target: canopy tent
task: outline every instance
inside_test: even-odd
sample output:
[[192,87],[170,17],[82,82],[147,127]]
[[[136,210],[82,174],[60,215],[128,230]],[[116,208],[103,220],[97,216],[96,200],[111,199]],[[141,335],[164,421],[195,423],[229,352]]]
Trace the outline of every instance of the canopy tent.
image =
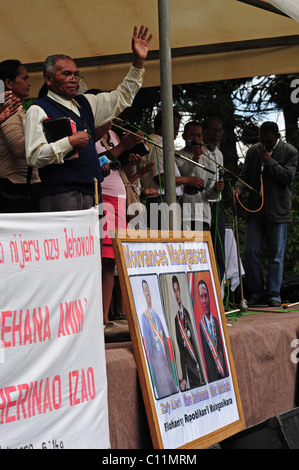
[[286,14],[286,15],[299,21],[299,6],[297,0],[263,0],[264,3],[269,4],[273,6],[280,12],[282,12]]
[[[31,95],[36,97],[43,82],[42,63],[49,54],[60,53],[70,55],[76,62],[88,88],[114,89],[125,75],[132,60],[130,36],[134,25],[146,24],[154,35],[146,64],[145,87],[161,85],[162,99],[164,166],[166,181],[166,197],[169,204],[175,201],[173,128],[171,123],[172,105],[171,84],[192,83],[264,75],[294,73],[299,72],[299,24],[294,19],[298,14],[298,7],[293,0],[189,0],[185,2],[178,0],[113,0],[90,0],[84,3],[78,0],[30,0],[24,3],[20,0],[1,0],[1,50],[0,59],[17,58],[27,67],[31,77]],[[173,222],[171,228],[177,225]]]
[[[30,0],[26,2],[19,0],[1,0],[1,29],[0,34],[1,44],[0,59],[17,58],[26,64],[31,76],[32,88],[32,96],[36,96],[40,87],[43,82],[41,72],[43,60],[51,53],[64,53],[74,58],[88,87],[109,90],[115,88],[125,74],[131,61],[131,37],[134,24],[138,25],[143,24],[148,25],[154,36],[146,66],[144,86],[159,86],[160,82],[158,1],[128,0],[91,0],[84,2],[77,0]],[[249,0],[189,0],[185,2],[178,0],[169,0],[172,67],[172,80],[173,84],[198,82],[264,75],[299,72],[299,24],[275,8],[272,4],[286,4],[295,2],[274,0],[270,2]]]

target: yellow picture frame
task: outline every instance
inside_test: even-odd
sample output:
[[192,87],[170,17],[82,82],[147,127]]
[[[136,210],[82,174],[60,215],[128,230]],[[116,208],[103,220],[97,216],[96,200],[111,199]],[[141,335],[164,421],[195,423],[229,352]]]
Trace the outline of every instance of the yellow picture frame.
[[[149,231],[130,232],[118,230],[112,240],[119,279],[144,403],[154,449],[196,449],[209,447],[245,429],[245,423],[234,364],[232,355],[211,237],[210,232],[193,233],[189,231],[188,238],[182,238],[181,233],[171,232],[161,232],[153,239]],[[197,294],[192,301],[197,302],[191,309],[192,321],[196,331],[194,335],[199,346],[201,360],[197,361],[202,372],[204,386],[192,385],[191,379],[180,381],[179,363],[182,359],[175,350],[174,317],[171,312],[173,303],[171,282],[176,277],[188,283],[192,280],[198,283],[198,278],[205,278],[211,292],[211,296],[220,328],[228,375],[225,378],[224,369],[219,365],[222,379],[216,380],[208,374],[208,358],[204,354],[202,335],[199,324],[200,314]],[[154,322],[147,318],[145,310],[142,314],[142,296],[147,288],[145,280],[152,290],[150,297],[154,299],[159,314],[155,315],[156,320],[160,315],[159,327],[155,328]],[[153,356],[149,351],[151,346],[147,344],[147,337],[152,336],[144,330],[159,332],[155,336],[160,356],[155,363],[149,363]],[[166,382],[173,383],[169,378],[172,369],[177,392],[165,386]],[[158,369],[165,367],[161,380],[153,373],[158,363]],[[162,366],[167,350],[174,361],[168,360],[168,366]],[[159,391],[158,380],[163,383],[161,389],[170,391]],[[184,345],[189,343],[186,335]],[[186,285],[184,291],[186,300]]]

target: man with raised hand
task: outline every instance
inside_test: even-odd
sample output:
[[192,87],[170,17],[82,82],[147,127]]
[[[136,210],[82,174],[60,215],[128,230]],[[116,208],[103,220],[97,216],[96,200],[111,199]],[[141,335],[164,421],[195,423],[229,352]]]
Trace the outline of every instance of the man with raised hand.
[[[94,206],[95,179],[98,183],[98,194],[101,195],[100,184],[103,178],[95,146],[95,129],[119,115],[123,110],[131,105],[136,94],[142,85],[144,73],[144,62],[147,56],[149,44],[152,38],[147,27],[142,26],[138,29],[135,25],[132,40],[133,62],[127,75],[117,89],[108,93],[78,95],[79,79],[79,71],[74,61],[66,55],[53,55],[47,58],[44,65],[44,78],[48,90],[47,95],[37,100],[29,109],[26,115],[25,128],[26,158],[30,166],[39,168],[39,172],[42,184],[41,195],[41,211],[57,211],[86,209]],[[56,119],[64,116],[70,118],[76,129],[72,135],[61,138],[55,142],[49,143],[46,138],[43,125],[46,118]],[[75,153],[79,158],[74,158]]]

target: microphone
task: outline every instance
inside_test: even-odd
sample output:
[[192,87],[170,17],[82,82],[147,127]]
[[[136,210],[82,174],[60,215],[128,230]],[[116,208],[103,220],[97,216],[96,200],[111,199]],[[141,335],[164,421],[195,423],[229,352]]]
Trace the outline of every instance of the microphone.
[[[260,143],[259,147],[262,154],[263,151],[266,151],[266,149],[263,144]],[[265,163],[262,159],[261,163],[261,167],[260,172],[262,174],[264,170],[264,167]]]
[[226,171],[222,168],[219,168],[219,179],[223,179],[225,172]]

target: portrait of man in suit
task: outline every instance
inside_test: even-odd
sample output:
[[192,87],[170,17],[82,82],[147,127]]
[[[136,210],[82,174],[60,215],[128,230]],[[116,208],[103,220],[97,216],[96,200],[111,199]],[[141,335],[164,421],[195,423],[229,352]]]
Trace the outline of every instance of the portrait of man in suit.
[[200,301],[203,309],[203,316],[199,323],[201,341],[208,378],[209,383],[210,382],[221,379],[228,376],[228,372],[226,362],[221,332],[217,318],[212,313],[210,307],[210,296],[207,284],[203,279],[200,279],[198,283],[198,289]]
[[142,282],[142,289],[146,304],[145,308],[141,316],[141,325],[143,341],[145,348],[153,386],[155,393],[157,399],[171,395],[178,392],[177,380],[175,371],[173,354],[170,341],[159,315],[155,310],[152,301],[152,294],[148,282],[143,277]]
[[200,359],[199,354],[199,348],[197,344],[197,333],[193,326],[193,323],[189,312],[182,302],[180,284],[177,276],[173,275],[172,278],[172,285],[178,308],[175,318],[175,332],[180,358],[182,374],[179,377],[179,382],[180,390],[182,391],[204,385],[205,381]]

